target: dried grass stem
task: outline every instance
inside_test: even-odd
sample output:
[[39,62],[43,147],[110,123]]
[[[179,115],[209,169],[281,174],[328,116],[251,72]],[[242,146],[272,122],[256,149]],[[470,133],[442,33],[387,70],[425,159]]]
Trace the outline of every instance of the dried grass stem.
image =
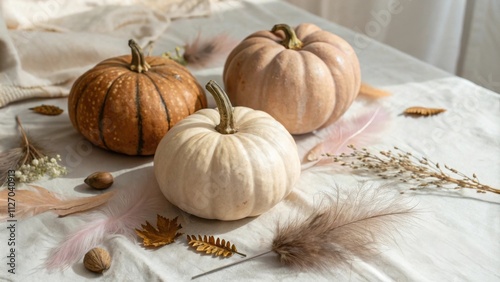
[[349,154],[332,155],[327,153],[326,155],[342,165],[361,172],[369,172],[374,173],[383,179],[396,178],[403,182],[418,184],[409,190],[413,190],[432,187],[458,189],[466,188],[475,190],[479,193],[492,192],[490,193],[500,194],[500,189],[487,185],[481,183],[475,173],[470,177],[461,172],[456,169],[450,167],[445,164],[444,168],[438,163],[432,161],[425,157],[416,157],[412,153],[403,151],[397,147],[394,147],[395,152],[389,150],[376,153],[369,152],[366,148],[358,149],[350,144],[350,147],[353,151]]

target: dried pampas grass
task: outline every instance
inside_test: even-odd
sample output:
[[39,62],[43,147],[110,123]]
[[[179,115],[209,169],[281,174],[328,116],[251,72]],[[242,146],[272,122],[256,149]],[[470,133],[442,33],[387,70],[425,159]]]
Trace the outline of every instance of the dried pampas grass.
[[297,210],[287,220],[278,222],[275,235],[270,250],[261,253],[239,261],[201,274],[193,277],[194,279],[230,266],[274,252],[282,265],[303,271],[326,271],[349,264],[355,259],[370,259],[380,252],[379,246],[389,242],[395,232],[399,232],[401,226],[409,220],[415,213],[414,208],[404,196],[384,188],[367,185],[341,193],[340,188],[334,194],[322,194],[322,199],[309,211],[301,209]]

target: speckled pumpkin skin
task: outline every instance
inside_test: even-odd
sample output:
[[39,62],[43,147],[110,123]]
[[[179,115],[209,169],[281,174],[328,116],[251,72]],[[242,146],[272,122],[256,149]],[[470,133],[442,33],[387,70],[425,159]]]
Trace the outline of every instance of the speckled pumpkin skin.
[[68,110],[70,119],[74,127],[86,138],[96,146],[109,150],[129,155],[153,155],[161,139],[171,127],[184,118],[198,110],[207,107],[205,92],[192,75],[185,67],[169,59],[160,57],[146,57],[146,61],[150,66],[150,70],[140,73],[130,69],[131,56],[127,55],[104,60],[78,78],[71,89],[68,101]]

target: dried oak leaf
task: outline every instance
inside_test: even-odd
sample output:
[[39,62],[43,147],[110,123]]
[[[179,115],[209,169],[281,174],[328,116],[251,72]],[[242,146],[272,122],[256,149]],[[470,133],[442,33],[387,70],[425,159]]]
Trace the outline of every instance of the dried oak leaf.
[[415,107],[411,107],[407,108],[404,112],[405,115],[424,116],[427,116],[436,115],[446,111],[445,109],[439,108],[429,108],[417,106]]
[[37,106],[29,109],[37,113],[45,115],[58,115],[62,113],[63,111],[62,109],[56,106],[52,105],[48,105],[42,104],[41,106]]
[[135,229],[137,235],[143,239],[143,245],[146,247],[157,247],[165,245],[172,243],[175,239],[183,234],[183,233],[176,232],[182,228],[181,224],[177,224],[177,216],[172,221],[160,215],[157,215],[157,228],[153,227],[147,220],[145,225],[141,224],[143,230]]
[[204,252],[207,254],[211,254],[217,256],[229,257],[236,253],[242,256],[246,257],[246,255],[238,252],[236,246],[228,241],[218,238],[215,239],[214,236],[210,236],[204,235],[205,236],[198,235],[198,239],[195,235],[187,235],[188,244],[195,248],[199,252]]

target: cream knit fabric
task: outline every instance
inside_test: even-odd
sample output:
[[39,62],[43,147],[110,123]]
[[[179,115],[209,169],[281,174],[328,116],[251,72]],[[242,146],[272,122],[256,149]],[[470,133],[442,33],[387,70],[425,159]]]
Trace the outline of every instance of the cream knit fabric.
[[90,0],[5,0],[1,2],[0,25],[0,108],[15,101],[38,97],[59,97],[68,95],[72,84],[77,77],[97,63],[107,58],[129,53],[127,42],[132,38],[144,45],[152,40],[156,40],[168,27],[171,20],[179,17],[202,16],[210,13],[210,0],[172,0],[164,1],[142,0],[108,0],[104,1]]

